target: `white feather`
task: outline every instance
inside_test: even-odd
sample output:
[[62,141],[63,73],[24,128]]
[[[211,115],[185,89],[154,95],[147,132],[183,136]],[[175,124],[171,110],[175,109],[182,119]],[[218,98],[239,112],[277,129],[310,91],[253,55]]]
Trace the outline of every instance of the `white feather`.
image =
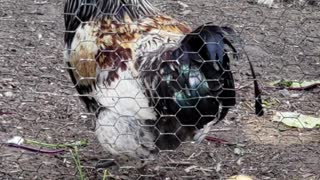
[[103,85],[104,89],[98,86],[95,98],[102,106],[109,108],[100,112],[97,121],[97,127],[95,132],[100,143],[105,150],[117,156],[125,156],[137,158],[145,158],[149,156],[150,152],[154,148],[149,149],[143,148],[141,142],[143,139],[144,144],[151,144],[154,139],[152,132],[144,131],[144,135],[142,138],[139,134],[142,130],[138,120],[149,120],[156,120],[156,115],[153,108],[149,108],[149,99],[143,94],[143,90],[138,82],[133,77],[129,71],[118,71],[120,77],[108,86]]
[[[117,157],[123,157],[125,156],[138,159],[142,158],[143,159],[150,158],[150,151],[155,149],[155,147],[149,145],[153,143],[154,138],[152,133],[141,129],[141,126],[135,117],[125,116],[121,116],[118,112],[111,109],[101,111],[99,115],[97,121],[97,125],[95,133],[99,141],[104,149]],[[143,136],[140,134],[143,130]]]

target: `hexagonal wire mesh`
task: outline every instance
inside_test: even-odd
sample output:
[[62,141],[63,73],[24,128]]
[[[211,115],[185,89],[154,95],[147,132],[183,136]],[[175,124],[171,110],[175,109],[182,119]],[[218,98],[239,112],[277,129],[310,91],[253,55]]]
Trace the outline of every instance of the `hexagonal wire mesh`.
[[[121,13],[129,9],[133,11],[144,7],[140,5],[128,5],[117,10],[110,14],[103,13],[110,18],[117,18],[117,31],[105,29],[103,34],[92,34],[93,38],[102,38],[100,42],[89,40],[80,41],[81,51],[94,50],[98,44],[105,43],[96,54],[81,56],[78,66],[69,68],[64,64],[62,55],[64,26],[62,13],[65,1],[41,0],[30,1],[0,0],[1,75],[0,86],[1,106],[0,113],[0,175],[1,179],[75,179],[81,176],[87,179],[101,179],[105,177],[119,179],[223,179],[236,174],[247,174],[257,179],[319,179],[320,165],[319,128],[294,128],[284,125],[288,117],[287,112],[296,112],[292,116],[301,123],[305,119],[309,121],[303,126],[310,126],[310,118],[300,118],[304,115],[320,117],[319,81],[320,77],[319,7],[316,1],[283,1],[267,6],[243,0],[235,1],[212,0],[184,1],[151,1],[157,8],[178,20],[175,25],[183,20],[189,24],[193,30],[203,24],[211,21],[217,25],[230,26],[235,30],[241,39],[240,43],[233,42],[239,52],[240,60],[230,60],[230,67],[234,77],[237,97],[237,103],[223,120],[210,128],[209,135],[224,140],[218,144],[204,139],[201,143],[190,143],[190,133],[200,128],[201,119],[212,118],[215,113],[203,111],[198,106],[201,100],[198,89],[205,83],[210,84],[219,89],[221,76],[190,89],[181,87],[184,73],[195,82],[201,81],[202,76],[197,76],[196,72],[206,72],[208,64],[203,63],[203,58],[195,58],[192,67],[170,66],[178,62],[183,64],[183,60],[175,61],[162,49],[158,50],[156,44],[169,39],[162,47],[169,49],[177,45],[183,48],[183,44],[198,44],[197,40],[190,38],[192,42],[181,42],[184,36],[179,33],[170,33],[159,29],[151,31],[146,30],[147,20],[155,17],[144,15],[129,23],[125,21]],[[87,111],[69,77],[68,70],[74,70],[79,81],[75,81],[76,85],[83,84],[82,91],[97,76],[89,72],[99,72],[104,76],[113,77],[93,91],[89,97],[101,100],[97,106]],[[254,116],[254,102],[252,77],[244,52],[248,54],[254,65],[262,91],[263,103],[266,112],[263,117]],[[162,57],[157,65],[134,72],[135,67],[126,53],[141,54],[145,57]],[[177,103],[183,95],[196,93],[198,98],[187,107]],[[141,160],[127,160],[128,156],[148,157],[151,153],[156,161],[147,161],[145,168],[140,168]],[[142,35],[123,34],[128,27],[136,29]],[[107,164],[113,159],[117,165],[103,169],[96,169],[97,165],[102,166]],[[23,138],[24,142],[7,143],[14,135]],[[149,46],[141,41],[152,37],[158,37]],[[116,71],[119,67],[125,72],[130,69],[130,73],[117,75]],[[166,97],[176,89],[183,89],[175,94],[176,98]],[[141,47],[129,52],[124,47],[135,47],[140,43]],[[99,9],[99,5],[90,3],[81,5]],[[100,67],[93,71],[80,69],[91,66]],[[163,76],[161,69],[165,69],[173,76]],[[117,46],[109,47],[113,39],[119,41]],[[90,22],[83,22],[82,27],[95,26]],[[100,59],[109,58],[111,64],[104,64]],[[161,149],[173,150],[156,152],[154,144]],[[280,118],[280,122],[273,122],[276,113]],[[167,78],[156,86],[156,79]],[[214,109],[216,101],[211,101],[209,106]],[[164,19],[155,19],[155,24],[160,24]],[[213,68],[220,69],[222,64],[216,64]],[[171,23],[161,27],[168,30]],[[78,48],[71,48],[71,52],[76,52]],[[283,80],[275,85],[271,82]],[[164,108],[164,104],[174,106]],[[95,112],[101,113],[97,119]],[[191,123],[183,120],[196,120]],[[113,154],[126,154],[119,157]],[[155,98],[161,93],[162,98]],[[161,86],[167,87],[159,90]],[[98,135],[99,142],[94,132]]]

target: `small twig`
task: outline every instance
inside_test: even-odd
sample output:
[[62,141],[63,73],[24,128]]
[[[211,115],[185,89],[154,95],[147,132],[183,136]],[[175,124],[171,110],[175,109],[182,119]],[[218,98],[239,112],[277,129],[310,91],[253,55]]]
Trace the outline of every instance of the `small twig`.
[[106,180],[109,175],[110,177],[110,175],[107,169],[105,169],[103,175],[103,180]]
[[200,167],[199,169],[205,176],[209,176],[209,173],[207,172],[211,172],[214,170],[208,169],[207,169]]
[[196,165],[192,165],[194,166],[187,167],[184,171],[188,173],[192,171],[190,170],[196,169],[198,167]]
[[228,141],[221,139],[209,136],[206,136],[205,139],[209,141],[216,142],[217,143],[224,144],[228,143]]
[[239,85],[237,88],[236,86],[236,90],[240,90],[244,88],[250,87],[252,84],[253,83],[249,83],[241,86]]
[[188,157],[188,161],[189,160],[195,156],[195,153],[193,153]]
[[186,162],[182,161],[183,162],[169,162],[168,165],[192,165],[195,163],[190,162]]
[[44,15],[44,13],[40,12],[27,12],[23,14],[34,15]]
[[193,157],[197,157],[199,156],[204,152],[202,150]]
[[[1,143],[9,147],[12,147],[21,149],[33,152],[47,154],[58,154],[65,153],[65,148],[74,148],[79,146],[83,146],[87,145],[87,142],[84,140],[78,141],[74,143],[64,144],[52,144],[44,143],[33,140],[28,139],[24,139],[20,137],[18,137],[19,139],[19,142],[9,142]],[[25,145],[22,144],[23,141],[26,143],[24,144],[40,146],[38,147],[32,147]],[[54,148],[54,150],[42,149],[43,147],[46,148]],[[18,143],[20,142],[21,140],[21,143]]]
[[35,0],[34,3],[34,4],[38,5],[42,5],[50,3],[47,1],[39,2]]
[[11,154],[3,154],[5,155],[0,155],[0,158],[4,158],[14,156]]
[[176,162],[168,156],[166,156],[169,160],[171,162]]
[[293,91],[308,91],[312,89],[317,88],[319,86],[320,88],[320,83],[315,83],[307,86],[299,87],[278,87],[268,86],[263,88],[267,89],[271,89],[274,90],[272,89],[280,90],[285,89]]
[[211,172],[214,170],[211,168],[207,168],[199,167],[195,165],[188,167],[184,170],[184,171],[188,173],[189,173],[193,170],[197,171],[201,171],[203,173],[207,176],[209,174],[206,172]]
[[5,115],[13,115],[15,113],[7,112],[0,112],[0,116]]
[[28,144],[42,146],[40,147],[53,148],[73,148],[79,146],[86,146],[87,144],[88,143],[84,140],[81,140],[73,143],[61,144],[51,144],[40,142],[34,140],[26,139],[26,143]]
[[232,131],[232,129],[230,128],[226,128],[224,129],[212,129],[208,132],[219,132]]
[[66,151],[62,149],[56,150],[46,150],[38,148],[28,147],[30,146],[21,145],[10,143],[5,143],[5,145],[9,146],[7,147],[12,147],[20,149],[27,150],[33,152],[47,154],[53,155],[60,154],[65,152]]
[[202,149],[200,152],[196,154],[197,153],[192,153],[192,155],[188,157],[187,161],[188,160],[189,160],[193,158],[197,157],[203,153]]
[[85,178],[85,176],[82,170],[81,164],[80,161],[79,154],[77,146],[74,146],[73,151],[71,148],[70,151],[72,155],[72,157],[75,163],[77,170],[79,174],[79,178],[80,180],[84,180]]
[[251,111],[255,111],[254,110],[251,106],[251,105],[246,102],[244,102],[244,106],[245,104],[247,108],[248,107]]

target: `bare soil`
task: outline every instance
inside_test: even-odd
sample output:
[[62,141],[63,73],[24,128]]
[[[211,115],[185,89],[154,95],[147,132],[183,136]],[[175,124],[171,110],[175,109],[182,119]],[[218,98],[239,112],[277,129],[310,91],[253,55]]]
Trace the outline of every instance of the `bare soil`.
[[[219,145],[206,141],[198,145],[188,143],[181,146],[175,151],[161,153],[159,160],[150,164],[142,177],[138,171],[126,168],[109,170],[115,179],[207,179],[223,179],[236,174],[247,174],[257,179],[291,179],[295,180],[304,179],[313,180],[320,179],[320,129],[300,130],[286,127],[280,123],[271,122],[272,113],[276,111],[294,111],[313,116],[320,116],[320,90],[316,88],[309,91],[297,91],[277,90],[268,88],[270,82],[283,79],[294,80],[320,80],[320,8],[311,4],[301,6],[285,3],[276,8],[269,8],[244,0],[182,0],[187,7],[175,0],[151,1],[163,12],[185,21],[193,27],[209,22],[233,27],[238,33],[242,41],[238,46],[242,52],[246,51],[256,68],[260,84],[264,89],[263,98],[279,101],[268,108],[265,116],[257,118],[251,108],[253,101],[252,83],[245,55],[237,62],[233,62],[232,68],[236,75],[237,83],[241,88],[238,93],[238,104],[223,122],[212,128],[212,135],[226,140],[237,145]],[[63,47],[63,0],[0,0],[0,112],[9,112],[14,114],[0,115],[0,179],[77,179],[77,172],[70,153],[59,155],[48,155],[7,147],[4,143],[14,135],[49,143],[63,143],[85,139],[89,141],[89,146],[80,149],[81,163],[88,179],[102,179],[102,172],[93,169],[99,159],[110,158],[101,148],[96,139],[92,130],[92,116],[85,113],[85,110],[78,98],[64,66],[62,57]]]

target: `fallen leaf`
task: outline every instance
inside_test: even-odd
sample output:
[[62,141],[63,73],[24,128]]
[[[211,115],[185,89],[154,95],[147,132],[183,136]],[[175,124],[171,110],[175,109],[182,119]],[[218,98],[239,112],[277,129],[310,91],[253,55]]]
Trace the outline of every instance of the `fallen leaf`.
[[319,84],[320,82],[319,80],[307,81],[295,81],[283,80],[279,80],[277,81],[271,82],[270,85],[273,86],[283,88],[297,88],[306,87],[310,86],[314,84]]
[[273,117],[273,121],[278,122],[280,122],[290,127],[299,128],[315,128],[320,127],[320,118],[309,116],[294,112],[276,112],[274,116]]

